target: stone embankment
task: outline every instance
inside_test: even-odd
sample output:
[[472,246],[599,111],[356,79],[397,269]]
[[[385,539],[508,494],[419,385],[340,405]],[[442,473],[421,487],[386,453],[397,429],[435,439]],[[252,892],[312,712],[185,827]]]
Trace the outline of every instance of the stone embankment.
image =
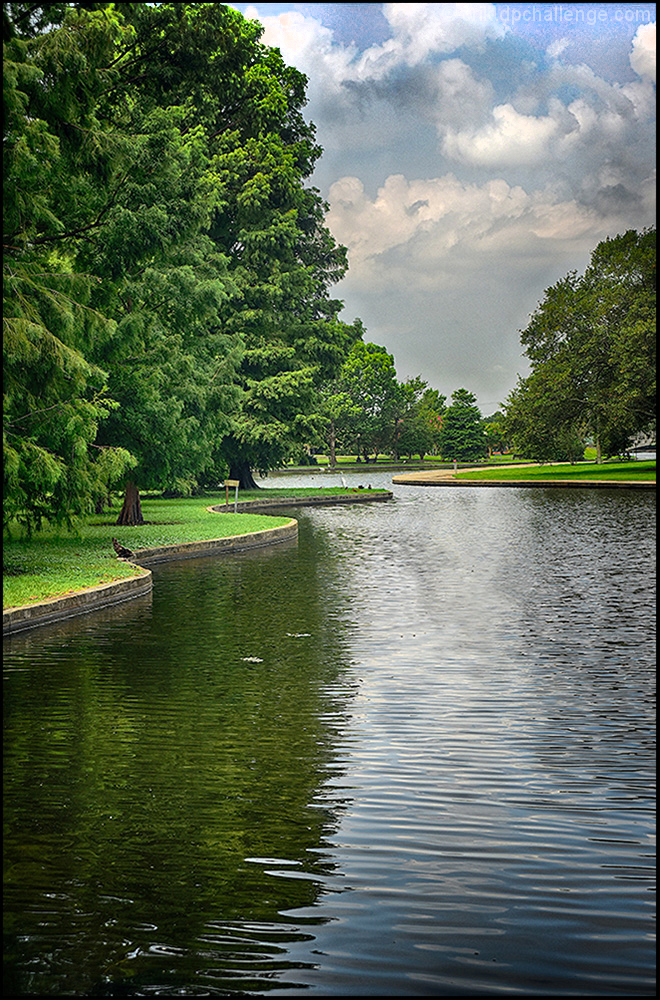
[[[391,500],[393,495],[390,491],[381,491],[375,492],[362,489],[357,489],[349,494],[336,494],[299,497],[291,497],[284,499],[274,497],[238,502],[235,510],[240,513],[253,512],[263,512],[276,508],[288,508],[302,506],[313,506],[347,504]],[[216,512],[233,512],[235,505],[231,498],[228,504],[219,504],[207,509]]]
[[[284,525],[255,532],[225,537],[137,550],[131,564],[136,566],[136,576],[86,589],[40,602],[6,609],[3,613],[3,636],[119,604],[150,593],[153,587],[152,573],[145,567],[168,561],[225,554],[297,540],[298,522],[293,518]],[[393,495],[387,491],[379,494],[357,491],[348,495],[337,495],[282,499],[274,498],[238,503],[238,512],[252,512],[285,507],[326,504],[338,504],[390,499]],[[225,504],[208,507],[209,512],[220,513],[226,510]],[[234,505],[230,502],[229,509],[233,511]]]
[[297,539],[298,527],[297,521],[291,519],[287,524],[255,532],[221,538],[142,549],[135,552],[135,559],[129,562],[136,567],[137,576],[85,589],[65,596],[54,598],[41,602],[8,609],[3,612],[3,635],[8,635],[121,603],[149,593],[153,586],[152,575],[146,566],[173,560],[196,558],[203,556],[224,554],[271,545]]

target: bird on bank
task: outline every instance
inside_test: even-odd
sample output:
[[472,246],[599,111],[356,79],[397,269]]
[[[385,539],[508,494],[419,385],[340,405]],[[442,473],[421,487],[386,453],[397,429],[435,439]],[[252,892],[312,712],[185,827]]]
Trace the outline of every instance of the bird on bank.
[[113,538],[112,541],[113,547],[118,557],[128,559],[134,558],[134,553],[130,550],[120,544],[116,538]]

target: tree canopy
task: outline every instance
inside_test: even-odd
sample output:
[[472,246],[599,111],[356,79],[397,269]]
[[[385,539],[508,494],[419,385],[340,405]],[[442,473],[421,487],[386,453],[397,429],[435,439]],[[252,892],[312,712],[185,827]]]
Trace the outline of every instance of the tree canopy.
[[306,78],[260,41],[261,27],[222,3],[4,5],[4,167],[5,465],[6,517],[18,516],[36,526],[41,516],[69,519],[98,502],[122,473],[138,485],[186,491],[216,480],[232,466],[243,475],[279,464],[319,428],[313,393],[323,379],[334,376],[360,330],[337,319],[342,303],[331,298],[328,289],[346,272],[346,256],[324,225],[325,206],[317,190],[304,186],[320,153],[312,125],[304,120]]
[[[5,32],[3,71],[4,130],[3,135],[3,202],[4,520],[16,517],[31,528],[39,525],[42,517],[65,521],[87,509],[133,461],[126,448],[105,449],[95,444],[99,426],[116,405],[108,394],[108,374],[91,357],[91,345],[114,335],[113,319],[93,306],[95,277],[76,265],[77,248],[106,212],[113,187],[104,182],[123,155],[97,112],[102,93],[114,78],[113,55],[123,36],[119,18],[110,9],[83,13],[64,5],[4,4]],[[54,24],[68,17],[70,29],[56,30]]]
[[438,442],[441,455],[445,460],[472,461],[484,458],[487,449],[486,438],[481,415],[475,395],[464,388],[460,388],[451,394],[451,403],[443,414]]
[[639,233],[632,230],[598,244],[583,275],[571,272],[549,289],[520,337],[532,369],[530,376],[521,379],[505,405],[505,428],[516,449],[539,459],[570,459],[581,455],[589,437],[597,444],[598,456],[624,451],[634,433],[647,429],[655,419],[655,230]]

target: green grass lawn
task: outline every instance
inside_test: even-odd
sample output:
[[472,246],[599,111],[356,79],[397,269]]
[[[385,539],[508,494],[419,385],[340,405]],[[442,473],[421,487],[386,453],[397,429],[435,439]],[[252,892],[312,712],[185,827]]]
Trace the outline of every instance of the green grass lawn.
[[[233,513],[234,492],[230,490],[229,513],[210,513],[206,507],[225,504],[225,492],[187,499],[142,498],[142,509],[146,524],[139,527],[114,525],[120,505],[118,499],[115,508],[99,516],[90,516],[80,523],[74,533],[48,526],[30,538],[16,525],[5,535],[3,549],[3,608],[14,607],[68,594],[85,588],[134,576],[141,571],[116,559],[111,540],[115,536],[122,545],[132,550],[238,535],[287,524],[288,517],[263,514]],[[327,488],[267,489],[239,492],[239,501],[286,495],[299,497],[330,493],[343,494],[353,492],[342,487]]]
[[656,460],[649,461],[611,462],[600,464],[590,463],[546,465],[523,468],[506,468],[500,467],[469,472],[457,473],[455,478],[462,479],[497,480],[595,480],[630,481],[656,481]]
[[205,507],[223,502],[225,497],[216,496],[184,500],[167,500],[145,499],[142,503],[143,515],[149,523],[139,527],[117,526],[113,522],[117,515],[117,510],[98,517],[90,517],[73,533],[49,527],[28,539],[16,528],[3,541],[3,608],[19,606],[66,594],[89,587],[134,576],[139,572],[136,568],[118,560],[112,547],[111,538],[116,536],[121,544],[133,550],[242,534],[278,526],[287,522],[286,517],[259,514],[209,513]]

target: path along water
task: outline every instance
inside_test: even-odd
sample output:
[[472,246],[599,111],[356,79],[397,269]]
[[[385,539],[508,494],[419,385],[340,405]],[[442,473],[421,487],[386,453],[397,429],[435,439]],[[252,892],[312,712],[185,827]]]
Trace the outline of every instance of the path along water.
[[[154,593],[129,605],[15,636],[5,643],[5,989],[20,995],[478,995],[655,995],[652,907],[654,731],[655,494],[621,490],[455,490],[395,486],[391,503],[291,511],[301,524],[298,545],[154,567]],[[390,486],[391,478],[367,470],[355,483]],[[296,484],[290,477],[270,478],[267,485]],[[301,485],[333,483],[321,473]]]

